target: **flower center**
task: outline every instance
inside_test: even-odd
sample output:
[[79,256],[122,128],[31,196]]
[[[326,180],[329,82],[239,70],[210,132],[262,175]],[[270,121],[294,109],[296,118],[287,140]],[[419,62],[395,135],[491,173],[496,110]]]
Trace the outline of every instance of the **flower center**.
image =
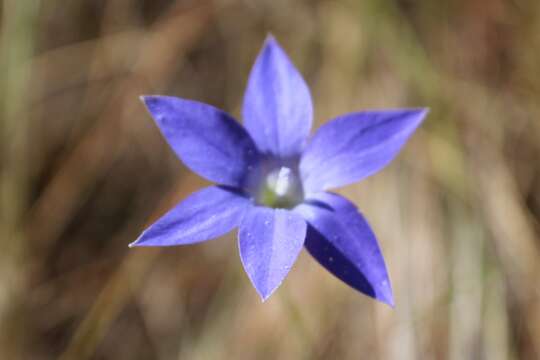
[[298,175],[290,167],[282,166],[271,171],[263,178],[263,182],[259,189],[256,200],[258,204],[269,207],[276,208],[284,208],[291,209],[302,201],[304,196],[301,182]]

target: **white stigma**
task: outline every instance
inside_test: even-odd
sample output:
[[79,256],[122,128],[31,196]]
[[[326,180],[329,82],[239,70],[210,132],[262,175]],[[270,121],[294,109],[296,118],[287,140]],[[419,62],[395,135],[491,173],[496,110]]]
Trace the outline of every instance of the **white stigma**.
[[284,207],[288,208],[293,206],[300,202],[303,197],[303,193],[299,177],[295,173],[290,167],[282,166],[267,174],[264,185],[260,190],[258,197],[259,203],[271,207]]
[[[290,168],[286,167],[281,167],[277,175],[277,179],[274,181],[272,181],[271,176],[269,176],[268,181],[274,183],[273,186],[276,195],[281,196],[285,196],[290,190],[292,181],[294,181],[292,173]],[[267,185],[272,186],[272,183]],[[275,173],[273,173],[273,174],[275,178]]]

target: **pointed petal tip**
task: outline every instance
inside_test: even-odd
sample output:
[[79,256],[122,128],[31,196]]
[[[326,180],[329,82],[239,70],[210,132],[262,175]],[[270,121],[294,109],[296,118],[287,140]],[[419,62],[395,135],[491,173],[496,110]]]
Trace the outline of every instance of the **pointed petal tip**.
[[260,290],[256,288],[256,290],[260,298],[262,303],[265,303],[271,296],[279,286],[279,285],[273,289],[269,291],[258,291]]
[[275,37],[271,32],[267,33],[264,43],[266,44],[271,43],[277,44],[277,41]]
[[142,242],[146,232],[147,232],[147,228],[146,230],[142,231],[138,237],[135,240],[128,244],[128,248],[141,247],[145,246],[146,245],[140,243]]
[[128,244],[128,248],[131,248],[138,247],[141,245],[139,244],[144,234],[144,231],[143,234],[140,235],[137,239],[132,242]]
[[430,109],[426,107],[419,107],[417,108],[410,108],[409,110],[411,115],[413,115],[418,123],[420,123],[423,121],[430,111]]
[[144,105],[148,106],[155,100],[161,96],[157,95],[141,95],[140,94],[139,99]]
[[[430,112],[430,108],[426,107],[413,107],[411,108],[405,108],[397,109],[397,112],[401,110],[406,117],[414,119],[415,122],[421,123],[429,113]],[[390,111],[395,111],[391,109],[390,109]]]
[[425,119],[429,113],[430,111],[430,109],[426,107],[422,108],[418,108],[412,109],[416,114],[416,121],[418,125],[416,126],[419,126]]
[[281,52],[287,56],[288,56],[284,50],[279,42],[273,34],[269,33],[266,37],[261,50],[261,54],[267,51],[269,51],[273,52],[277,50],[277,51]]
[[154,94],[152,95],[141,95],[140,94],[139,99],[146,107],[150,109],[150,106],[159,104],[162,101],[168,101],[166,100],[173,101],[186,101],[183,99],[172,96],[164,95]]
[[139,98],[140,101],[144,103],[145,103],[151,98],[155,96],[151,95],[140,95]]
[[139,246],[139,243],[144,233],[142,234],[135,240],[128,244],[128,248],[133,248]]
[[393,294],[393,292],[388,282],[385,281],[382,286],[374,295],[373,298],[389,306],[393,309],[395,308],[395,304]]
[[248,276],[250,279],[254,288],[256,291],[262,303],[265,303],[274,293],[282,284],[284,279],[272,289],[261,289],[255,285],[255,284],[251,278],[251,277],[248,273]]
[[393,309],[395,308],[395,304],[394,299],[392,294],[390,293],[391,294],[386,294],[382,296],[375,298],[379,301],[387,305],[391,308]]
[[429,113],[430,112],[430,108],[426,107],[422,108],[420,108],[418,109],[420,113],[420,115],[422,119],[426,117]]
[[146,107],[147,111],[151,112],[151,106],[154,102],[153,100],[158,96],[152,95],[141,95],[140,94],[139,99],[145,107]]

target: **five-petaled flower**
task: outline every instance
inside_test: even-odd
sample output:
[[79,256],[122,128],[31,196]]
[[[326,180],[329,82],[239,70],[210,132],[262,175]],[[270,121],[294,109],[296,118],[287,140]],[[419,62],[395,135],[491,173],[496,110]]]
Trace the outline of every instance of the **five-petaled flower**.
[[367,222],[350,201],[328,190],[350,184],[377,172],[392,160],[426,115],[427,109],[407,109],[357,112],[337,117],[324,125],[309,139],[313,109],[309,90],[302,77],[274,38],[270,36],[266,41],[250,74],[243,104],[244,128],[225,112],[206,104],[167,96],[143,96],[142,100],[169,144],[186,166],[201,176],[218,184],[198,191],[180,203],[142,233],[132,246],[165,246],[191,244],[216,238],[239,226],[238,239],[241,261],[252,283],[263,300],[267,299],[285,278],[303,247],[326,269],[352,287],[378,300],[393,306],[393,296],[385,264],[377,241]]

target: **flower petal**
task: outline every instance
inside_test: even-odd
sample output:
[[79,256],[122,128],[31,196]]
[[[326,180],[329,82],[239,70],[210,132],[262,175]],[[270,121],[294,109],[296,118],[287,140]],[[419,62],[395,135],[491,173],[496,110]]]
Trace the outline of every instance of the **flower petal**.
[[256,161],[256,148],[250,137],[242,127],[228,114],[212,106],[194,101],[164,96],[146,96],[142,98],[148,110],[156,122],[165,138],[181,160],[192,170],[201,176],[211,181],[236,187],[242,186],[248,167]]
[[311,128],[313,107],[309,90],[301,75],[274,38],[269,35],[256,61],[249,78],[243,106],[244,125],[254,140],[261,152],[286,157],[298,156],[303,148]]
[[218,237],[230,231],[239,225],[246,209],[252,206],[250,200],[242,196],[231,189],[220,186],[211,186],[194,193],[171,210],[144,231],[141,235],[131,246],[167,246],[191,244],[204,241]]
[[303,215],[309,225],[305,246],[312,256],[329,271],[347,284],[363,293],[387,304],[393,307],[393,297],[390,283],[383,257],[375,237],[367,222],[352,203],[337,194],[327,193],[320,193],[316,198],[297,207],[294,211]]
[[263,207],[256,207],[247,212],[240,226],[239,237],[239,247],[242,263],[252,283],[263,300],[267,299],[282,282],[295,261],[303,246],[306,234],[307,225],[301,216],[285,209],[274,209]]
[[397,154],[406,141],[428,113],[426,109],[408,109],[410,110],[370,111],[350,114],[339,117],[322,126],[316,133],[308,145],[300,161],[300,170],[305,190],[313,193],[349,184],[360,180],[378,171],[389,163]]

